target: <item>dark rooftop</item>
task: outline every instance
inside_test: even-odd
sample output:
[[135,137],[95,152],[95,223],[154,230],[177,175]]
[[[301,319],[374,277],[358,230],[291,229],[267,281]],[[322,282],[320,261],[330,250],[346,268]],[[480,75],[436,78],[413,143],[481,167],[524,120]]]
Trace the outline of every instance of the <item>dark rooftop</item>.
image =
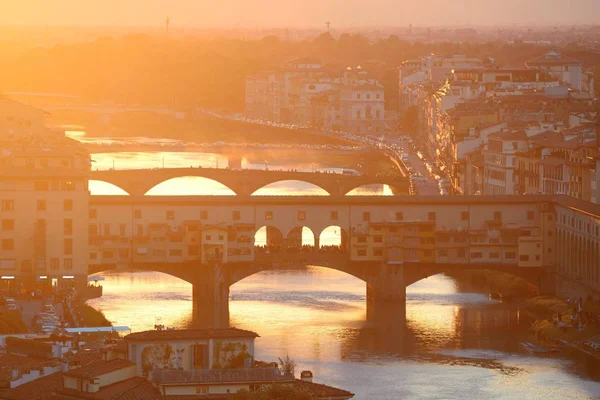
[[257,333],[251,331],[234,328],[216,329],[212,329],[195,329],[173,330],[156,330],[140,332],[130,334],[125,337],[125,341],[142,341],[165,340],[187,340],[221,338],[255,338],[259,336]]
[[112,359],[114,360],[106,361],[102,360],[96,361],[82,367],[65,372],[64,375],[66,376],[84,379],[92,379],[99,376],[128,367],[136,365],[130,361],[122,359]]
[[2,391],[0,391],[0,399],[5,400],[48,400],[52,399],[55,392],[63,387],[63,376],[61,372],[57,372],[52,374],[39,378],[31,382],[26,383],[15,388]]
[[99,392],[91,393],[83,392],[72,389],[64,388],[58,391],[54,398],[58,400],[70,400],[74,398],[80,399],[99,400],[165,400],[156,387],[146,379],[141,377],[135,377],[100,388]]

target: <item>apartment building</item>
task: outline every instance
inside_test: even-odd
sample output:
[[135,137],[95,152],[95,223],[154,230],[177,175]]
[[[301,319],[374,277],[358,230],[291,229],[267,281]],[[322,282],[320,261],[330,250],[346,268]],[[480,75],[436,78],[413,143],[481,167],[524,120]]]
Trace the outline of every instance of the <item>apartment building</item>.
[[0,173],[0,263],[1,287],[14,289],[31,288],[37,285],[55,285],[65,280],[87,281],[87,226],[89,193],[88,184],[90,169],[90,156],[77,142],[64,136],[64,132],[46,130],[44,126],[44,112],[3,98],[0,102]]

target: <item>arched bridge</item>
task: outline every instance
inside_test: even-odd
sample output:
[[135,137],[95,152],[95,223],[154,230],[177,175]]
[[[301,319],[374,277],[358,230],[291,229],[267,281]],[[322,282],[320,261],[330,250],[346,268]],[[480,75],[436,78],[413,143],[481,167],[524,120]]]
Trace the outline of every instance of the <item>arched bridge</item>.
[[359,187],[374,184],[382,184],[389,185],[395,194],[409,194],[409,180],[403,176],[388,176],[384,177],[370,176],[348,176],[331,173],[316,173],[291,171],[247,170],[236,170],[212,168],[171,168],[147,170],[122,170],[92,171],[90,179],[110,183],[122,189],[130,195],[135,196],[142,196],[158,184],[174,178],[191,176],[207,178],[220,183],[232,190],[236,195],[247,196],[270,184],[282,181],[300,181],[309,183],[321,188],[333,196],[341,196]]

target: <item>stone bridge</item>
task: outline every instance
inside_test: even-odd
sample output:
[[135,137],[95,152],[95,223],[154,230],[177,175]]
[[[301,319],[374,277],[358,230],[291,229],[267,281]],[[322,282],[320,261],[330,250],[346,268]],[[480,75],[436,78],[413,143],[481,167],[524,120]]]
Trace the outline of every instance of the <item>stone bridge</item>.
[[300,181],[309,183],[321,188],[332,196],[342,196],[359,187],[367,185],[378,184],[389,185],[395,194],[409,194],[410,181],[405,177],[401,176],[378,177],[374,176],[349,176],[338,174],[317,173],[286,171],[252,170],[234,170],[218,168],[171,168],[147,170],[122,170],[92,171],[90,179],[110,183],[120,188],[132,196],[141,196],[160,183],[177,177],[201,177],[210,179],[222,184],[240,196],[249,196],[261,188],[275,182],[286,181]]
[[[222,264],[215,262],[204,265],[189,262],[176,264],[154,263],[136,263],[132,268],[164,273],[177,277],[192,284],[195,315],[205,326],[226,326],[229,321],[229,299],[230,287],[243,279],[264,271],[311,265],[325,267],[346,273],[363,281],[366,285],[367,321],[380,321],[378,315],[385,310],[385,315],[390,315],[390,309],[394,309],[396,317],[405,317],[406,287],[428,277],[447,272],[472,269],[482,269],[506,273],[525,279],[529,284],[542,290],[544,273],[542,268],[522,268],[513,265],[491,264],[428,264],[416,262],[392,265],[379,262],[358,262],[349,260],[349,255],[345,253],[317,252],[301,253],[256,254],[254,263],[234,263]],[[116,265],[93,265],[89,270],[90,274],[116,269]]]

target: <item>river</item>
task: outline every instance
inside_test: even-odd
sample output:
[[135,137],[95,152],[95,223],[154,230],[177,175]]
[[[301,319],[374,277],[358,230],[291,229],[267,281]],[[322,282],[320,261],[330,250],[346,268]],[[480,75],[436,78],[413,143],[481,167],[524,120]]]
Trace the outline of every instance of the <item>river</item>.
[[[460,292],[450,278],[440,275],[420,281],[408,288],[405,319],[402,310],[389,310],[385,318],[375,323],[366,321],[365,283],[344,273],[317,266],[287,271],[266,271],[240,281],[230,289],[230,325],[259,332],[256,344],[256,359],[273,361],[288,354],[298,363],[297,372],[307,369],[314,373],[315,381],[340,387],[355,392],[357,399],[584,399],[600,396],[600,384],[594,368],[562,356],[538,357],[525,354],[518,345],[523,340],[533,341],[529,319],[514,305],[496,302],[480,294]],[[103,273],[104,297],[89,301],[90,305],[102,311],[113,324],[130,326],[133,331],[152,329],[157,322],[175,328],[193,327],[192,288],[188,283],[164,274],[147,272]],[[226,155],[203,153],[140,153],[94,154],[94,168],[136,168],[174,167],[194,165],[213,166],[227,164]],[[213,181],[187,177],[165,182],[152,189],[147,195],[174,194],[229,194],[228,189]],[[243,168],[315,169],[337,171],[350,165],[333,165],[329,162],[305,164],[302,160],[276,159],[260,163],[242,159]],[[320,194],[319,189],[299,182],[281,182],[262,189],[258,194]],[[119,189],[102,183],[90,182],[92,194],[120,194]],[[332,230],[320,241],[325,244],[338,244],[339,232]],[[369,187],[353,194],[389,194],[389,189]],[[312,233],[303,231],[303,243],[311,243]],[[264,232],[259,231],[255,240],[260,243],[264,241]]]

